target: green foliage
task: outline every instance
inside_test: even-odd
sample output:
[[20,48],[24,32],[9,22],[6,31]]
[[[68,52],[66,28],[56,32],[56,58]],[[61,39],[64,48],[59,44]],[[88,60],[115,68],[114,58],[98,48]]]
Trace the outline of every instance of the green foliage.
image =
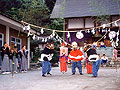
[[22,1],[23,0],[0,0],[0,12],[1,12],[13,18],[14,19],[18,19],[19,17],[17,13],[18,13],[17,9],[21,7]]
[[59,52],[56,50],[54,50],[54,54],[52,58],[51,63],[58,63],[59,59]]
[[38,58],[40,58],[42,50],[41,52],[40,48],[36,48],[34,54],[33,53],[33,58],[32,62],[36,63],[38,60]]
[[19,15],[19,16],[23,17],[20,19],[30,23],[42,26],[45,26],[47,21],[49,17],[49,10],[47,6],[45,4],[44,0],[23,0],[23,3],[20,9],[18,9]]

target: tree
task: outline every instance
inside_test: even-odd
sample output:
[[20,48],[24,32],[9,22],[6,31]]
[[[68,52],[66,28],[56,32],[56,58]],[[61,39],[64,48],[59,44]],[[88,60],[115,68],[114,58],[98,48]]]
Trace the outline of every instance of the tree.
[[13,18],[14,19],[18,19],[19,17],[17,14],[17,9],[21,7],[22,1],[23,0],[0,0],[0,12]]
[[19,16],[23,17],[20,19],[23,20],[27,22],[41,26],[45,26],[47,22],[47,20],[49,17],[49,10],[47,6],[45,4],[44,0],[23,0],[23,2],[21,3],[23,3],[21,7],[18,11],[19,12]]

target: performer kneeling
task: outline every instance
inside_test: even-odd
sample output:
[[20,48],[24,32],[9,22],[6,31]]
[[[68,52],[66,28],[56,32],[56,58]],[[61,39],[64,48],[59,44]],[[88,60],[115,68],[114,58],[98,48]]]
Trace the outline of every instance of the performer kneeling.
[[50,60],[52,59],[54,46],[53,44],[48,44],[47,42],[47,44],[43,51],[41,55],[42,67],[42,76],[45,77],[47,77],[45,75],[46,73],[50,75],[53,75],[50,73],[51,69],[51,65]]
[[85,59],[84,58],[83,54],[78,48],[78,46],[76,42],[72,42],[72,48],[73,48],[70,53],[68,57],[68,59],[72,60],[72,75],[75,75],[76,70],[74,69],[77,67],[78,67],[80,75],[84,75],[82,73],[82,69],[81,60]]
[[98,61],[99,57],[97,54],[95,49],[91,47],[93,46],[89,45],[88,46],[84,48],[85,53],[86,52],[89,62],[90,63],[92,64],[92,71],[93,77],[97,77],[98,67],[100,65],[96,65],[100,63],[95,63]]

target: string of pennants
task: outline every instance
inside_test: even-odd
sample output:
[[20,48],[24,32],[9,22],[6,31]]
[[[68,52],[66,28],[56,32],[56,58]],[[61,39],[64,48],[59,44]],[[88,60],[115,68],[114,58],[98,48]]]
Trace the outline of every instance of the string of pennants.
[[[31,36],[32,36],[33,39],[35,40],[35,39],[43,41],[41,42],[46,42],[50,39],[54,38],[60,42],[60,43],[65,42],[67,44],[69,44],[65,41],[63,41],[65,40],[61,38],[57,33],[58,32],[67,33],[67,38],[70,38],[70,33],[75,32],[76,32],[76,36],[78,39],[82,39],[84,36],[83,32],[88,33],[92,33],[94,35],[97,29],[100,33],[100,31],[105,32],[106,32],[104,36],[103,34],[103,37],[98,40],[97,42],[101,40],[102,38],[106,38],[106,35],[109,31],[109,35],[110,41],[112,46],[114,47],[118,46],[119,38],[119,29],[118,32],[113,31],[112,32],[110,28],[106,28],[107,26],[113,24],[117,27],[119,26],[117,22],[120,21],[120,19],[117,20],[110,23],[104,24],[100,26],[92,28],[81,30],[66,31],[56,30],[46,28],[34,25],[23,21],[21,21],[23,24],[23,30],[27,30],[28,32],[28,37]],[[53,34],[48,35],[50,36],[44,37],[39,37],[41,36],[37,35],[36,34],[31,32],[31,27],[42,29],[40,30],[40,34],[43,34],[45,30],[53,32],[51,33]],[[116,36],[116,41],[113,40],[113,38],[115,38]],[[103,29],[100,29],[101,28]]]

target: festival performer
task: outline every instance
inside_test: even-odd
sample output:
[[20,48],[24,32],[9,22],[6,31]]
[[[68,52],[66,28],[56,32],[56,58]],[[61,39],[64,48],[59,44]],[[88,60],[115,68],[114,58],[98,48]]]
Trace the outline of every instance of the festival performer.
[[87,57],[90,63],[91,65],[92,63],[92,72],[93,76],[91,77],[97,77],[97,74],[98,70],[97,70],[99,65],[96,64],[96,62],[99,58],[97,54],[95,49],[94,48],[93,49],[91,45],[87,45],[84,49],[84,52],[86,52]]
[[64,75],[64,72],[67,72],[67,68],[68,56],[67,58],[68,54],[68,49],[69,48],[65,47],[65,43],[62,43],[60,49],[60,59],[59,57],[60,65],[60,71],[63,72]]
[[47,73],[49,75],[53,75],[50,73],[51,69],[51,65],[50,60],[51,60],[53,55],[54,45],[51,43],[47,43],[46,46],[43,51],[41,55],[42,67],[42,76],[45,77],[47,76],[45,74]]
[[113,52],[113,56],[117,62],[117,57],[118,49],[117,51],[115,47],[114,46]]
[[70,59],[72,63],[72,75],[75,75],[76,69],[75,71],[76,66],[79,70],[80,75],[84,75],[82,73],[82,69],[81,60],[85,59],[84,58],[83,54],[78,48],[78,44],[76,42],[72,42],[72,49],[68,57],[69,61]]
[[21,61],[20,59],[21,63],[21,70],[24,74],[25,71],[26,73],[28,69],[27,66],[28,68],[27,63],[27,53],[26,46],[22,46],[22,48],[18,53],[20,56]]
[[101,64],[101,57],[99,53],[98,56],[98,60],[96,61],[97,73],[99,69]]
[[3,47],[1,48],[2,52],[1,54],[2,58],[2,69],[1,67],[2,70],[2,74],[10,74],[9,60],[10,48],[6,42],[5,42]]

